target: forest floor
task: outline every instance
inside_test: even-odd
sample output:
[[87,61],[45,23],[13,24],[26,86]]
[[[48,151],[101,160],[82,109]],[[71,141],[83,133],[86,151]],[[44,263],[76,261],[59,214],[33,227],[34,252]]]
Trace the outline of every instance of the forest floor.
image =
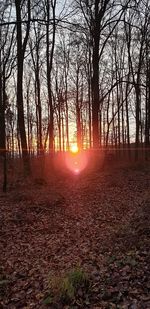
[[[37,179],[32,180],[17,179],[10,187],[7,194],[0,193],[0,308],[14,309],[21,308],[27,309],[32,308],[38,309],[49,308],[81,308],[102,309],[111,308],[150,309],[150,166],[129,167],[127,166],[108,169],[86,171],[80,175],[73,175],[69,173],[57,173],[45,182]],[[48,294],[48,285],[50,274],[57,277],[78,265],[88,274],[90,281],[90,287],[86,295],[81,289],[71,304],[60,304],[45,305],[43,301]]]

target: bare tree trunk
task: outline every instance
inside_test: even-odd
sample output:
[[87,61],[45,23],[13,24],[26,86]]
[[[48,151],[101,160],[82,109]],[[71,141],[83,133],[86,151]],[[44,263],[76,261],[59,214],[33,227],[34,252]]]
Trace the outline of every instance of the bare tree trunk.
[[59,149],[61,152],[62,148],[62,142],[61,144],[62,140],[61,127],[61,121],[62,123],[61,118],[61,104],[59,100],[58,105],[58,127],[59,141]]
[[79,95],[79,68],[78,66],[76,73],[76,113],[77,129],[77,144],[80,150],[81,146],[81,115],[80,110]]
[[[0,51],[0,154],[3,158],[3,192],[6,192],[7,188],[7,162],[6,145],[6,140],[5,123],[5,77],[4,75],[2,76],[1,56],[1,48]],[[1,44],[1,32],[0,34],[0,46]],[[3,74],[5,74],[4,72],[3,70]]]
[[[147,47],[146,68],[146,90],[145,107],[145,159],[148,160],[149,155],[148,155],[150,143],[150,63],[148,50],[148,46]],[[148,42],[146,43],[148,44]]]
[[88,81],[88,107],[89,121],[89,146],[91,149],[92,145],[92,136],[91,123],[92,125],[91,116],[91,81],[89,76]]
[[64,121],[63,112],[62,114],[62,139],[63,153],[65,150],[65,134],[64,125]]
[[126,114],[126,118],[127,134],[127,138],[128,154],[129,159],[131,155],[130,152],[130,134],[129,119],[129,114],[128,99],[128,94],[129,80],[130,72],[128,75],[128,78],[126,86],[125,97],[125,102]]
[[66,51],[64,50],[65,66],[64,80],[65,82],[65,101],[66,117],[66,122],[65,120],[66,124],[66,150],[69,151],[69,118],[68,101],[68,78],[69,62],[69,52],[67,53],[67,57],[66,55]]
[[[91,35],[93,39],[93,44],[92,67],[93,71],[92,82],[92,118],[93,138],[93,148],[97,149],[101,143],[101,135],[100,137],[101,131],[101,124],[99,129],[99,119],[101,123],[101,109],[100,111],[99,108],[99,59],[100,57],[99,52],[99,48],[101,29],[101,22],[103,18],[106,11],[109,0],[104,0],[102,4],[99,0],[95,0],[94,3],[94,21],[92,17],[91,34]],[[101,8],[100,6],[101,3]]]
[[66,138],[67,142],[66,147],[67,152],[69,149],[69,118],[68,103],[68,94],[67,96],[68,90],[68,83],[66,73],[65,76],[65,99],[66,115]]
[[47,10],[47,15],[46,34],[46,50],[47,70],[47,84],[48,94],[49,110],[50,114],[49,125],[49,152],[53,153],[54,149],[54,114],[52,97],[52,93],[51,76],[53,61],[54,49],[55,45],[55,41],[56,25],[55,16],[56,0],[51,1],[52,10],[53,22],[53,27],[52,42],[51,53],[50,50],[50,43],[49,32],[50,12],[50,7],[49,0],[47,0],[46,4]]
[[[99,24],[100,23],[96,24],[95,29],[93,40],[94,41],[93,44],[93,68],[92,87],[92,119],[93,137],[93,148],[95,149],[99,148],[99,35],[100,37],[99,30]],[[96,9],[96,19],[98,19],[98,4],[97,2]]]
[[43,154],[43,150],[42,135],[42,114],[41,99],[41,94],[40,94],[41,92],[39,72],[39,68],[37,63],[36,81],[37,83],[37,96],[38,100],[37,102],[38,118],[39,128],[38,132],[39,146],[39,153],[42,154]]
[[23,44],[22,41],[22,35],[21,14],[21,1],[19,0],[15,0],[16,11],[17,25],[17,102],[18,118],[18,122],[19,130],[21,141],[22,154],[24,166],[24,170],[25,174],[30,174],[31,171],[30,166],[29,153],[28,155],[27,142],[25,128],[24,112],[23,99],[23,70],[24,56],[27,42],[29,33],[30,21],[30,0],[28,0],[28,22],[26,34],[24,40]]
[[31,154],[31,150],[30,139],[30,107],[29,105],[30,91],[31,75],[30,75],[28,80],[27,83],[26,88],[27,86],[26,94],[26,98],[27,114],[27,140],[29,155]]

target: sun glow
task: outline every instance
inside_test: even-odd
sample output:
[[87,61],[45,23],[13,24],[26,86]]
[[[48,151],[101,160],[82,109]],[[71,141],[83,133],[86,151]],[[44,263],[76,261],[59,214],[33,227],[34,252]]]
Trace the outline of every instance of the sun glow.
[[74,144],[70,147],[70,151],[75,154],[76,152],[77,154],[79,150],[77,145],[75,144]]
[[75,145],[72,146],[76,146],[72,148],[73,147],[71,147],[69,152],[66,153],[65,158],[66,167],[71,171],[74,173],[72,174],[78,175],[85,169],[88,163],[88,159],[87,154],[83,151],[79,150],[77,146]]

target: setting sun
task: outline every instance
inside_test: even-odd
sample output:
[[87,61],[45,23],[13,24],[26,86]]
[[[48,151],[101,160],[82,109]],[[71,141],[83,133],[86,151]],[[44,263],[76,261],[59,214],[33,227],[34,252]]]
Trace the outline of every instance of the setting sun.
[[79,150],[77,145],[76,144],[72,144],[74,145],[71,145],[70,150],[72,153],[77,153]]

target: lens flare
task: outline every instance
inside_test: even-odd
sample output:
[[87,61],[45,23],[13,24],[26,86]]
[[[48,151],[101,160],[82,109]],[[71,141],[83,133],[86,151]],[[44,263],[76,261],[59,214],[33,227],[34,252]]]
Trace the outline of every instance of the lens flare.
[[79,152],[70,152],[66,153],[65,159],[66,167],[72,172],[76,175],[80,174],[80,172],[81,172],[86,168],[88,161],[87,154],[84,152],[83,151],[81,152],[77,151]]
[[79,150],[77,145],[75,144],[74,144],[70,147],[70,151],[73,153],[78,153]]

